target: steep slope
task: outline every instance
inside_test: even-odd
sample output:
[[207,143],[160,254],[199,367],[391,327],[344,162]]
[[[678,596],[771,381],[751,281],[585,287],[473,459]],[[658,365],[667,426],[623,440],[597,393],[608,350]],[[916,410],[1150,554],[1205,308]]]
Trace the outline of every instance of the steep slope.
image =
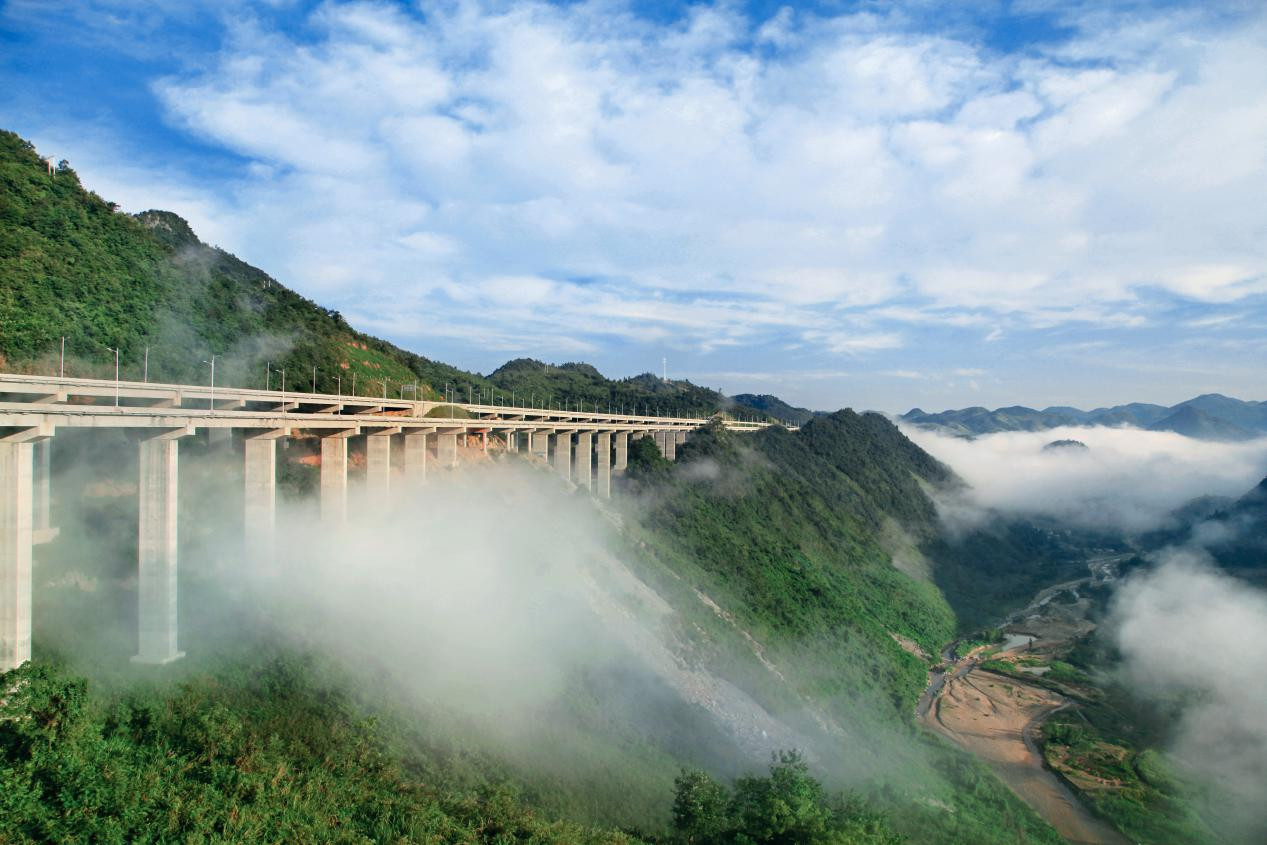
[[[733,406],[721,393],[680,381],[665,383],[651,375],[611,381],[584,363],[551,367],[532,361],[512,361],[487,378],[412,353],[350,327],[340,314],[303,298],[261,270],[199,240],[185,220],[169,212],[151,210],[132,217],[83,187],[68,164],[51,175],[31,145],[12,132],[0,132],[0,369],[58,372],[61,341],[65,337],[68,375],[114,376],[112,348],[120,349],[123,377],[142,379],[147,358],[150,380],[203,381],[210,375],[202,361],[215,353],[219,382],[250,387],[279,386],[283,369],[291,387],[371,395],[385,390],[410,397],[416,383],[420,395],[441,399],[448,384],[456,398],[509,394],[547,404],[632,405],[662,413],[711,414]],[[761,416],[757,408],[740,408],[747,415]]]
[[1223,418],[1214,416],[1194,405],[1185,403],[1170,415],[1146,427],[1154,431],[1170,431],[1192,438],[1223,441],[1245,440],[1254,437],[1254,433],[1243,428]]
[[767,394],[738,394],[732,397],[735,402],[751,408],[755,408],[767,414],[773,418],[794,425],[802,425],[822,413],[799,407],[793,406],[775,396]]

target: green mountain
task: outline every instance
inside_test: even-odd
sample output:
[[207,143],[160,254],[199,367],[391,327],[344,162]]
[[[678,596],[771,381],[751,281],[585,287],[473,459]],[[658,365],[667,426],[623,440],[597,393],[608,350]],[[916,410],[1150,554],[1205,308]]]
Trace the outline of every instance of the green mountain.
[[[183,624],[220,631],[222,638],[165,675],[127,675],[116,639],[94,638],[92,657],[76,661],[60,632],[89,630],[88,607],[132,631],[124,607],[135,607],[135,565],[133,497],[86,496],[77,521],[40,552],[35,665],[0,679],[0,840],[206,838],[240,841],[666,841],[710,845],[893,842],[895,829],[918,843],[1055,843],[1056,834],[984,767],[920,731],[910,715],[944,643],[999,616],[1081,564],[1079,538],[1042,525],[999,521],[953,535],[942,529],[933,497],[953,497],[960,482],[881,415],[844,411],[807,419],[802,430],[735,434],[716,424],[698,433],[669,465],[647,440],[636,441],[616,506],[596,519],[610,554],[592,589],[618,613],[593,613],[569,638],[586,644],[651,605],[661,621],[629,635],[633,644],[664,643],[658,664],[628,644],[613,660],[577,663],[536,729],[549,754],[526,757],[497,743],[497,728],[431,702],[406,706],[389,685],[333,667],[319,650],[275,633],[268,611],[183,571]],[[417,382],[433,397],[445,386],[514,394],[515,399],[707,414],[729,405],[720,392],[646,375],[612,382],[587,365],[513,361],[486,377],[422,358],[353,330],[345,321],[221,250],[203,244],[177,216],[157,211],[129,217],[83,189],[68,166],[50,176],[26,142],[0,135],[0,349],[5,367],[49,371],[64,335],[72,374],[113,374],[111,347],[122,348],[125,374],[138,377],[146,345],[153,379],[198,379],[208,350],[222,356],[226,380],[262,387],[267,361],[301,384],[316,366],[319,390],[336,375],[362,393]],[[242,487],[207,443],[182,445],[182,506],[191,517]],[[210,527],[182,518],[182,558],[218,553]],[[91,464],[59,433],[60,475],[89,489]],[[797,746],[807,757],[780,757],[767,779],[754,773],[753,747]],[[547,547],[528,549],[535,561],[576,540],[562,515]],[[483,503],[471,511],[506,532],[502,513]],[[735,779],[732,786],[679,772],[685,767]],[[772,397],[755,397],[752,414],[783,407]],[[75,543],[76,533],[95,537],[90,555]],[[48,668],[60,656],[72,661],[69,671]]]
[[[29,143],[9,131],[0,133],[0,369],[57,373],[64,336],[68,375],[114,377],[114,348],[120,349],[123,377],[141,380],[147,364],[151,380],[199,382],[209,377],[203,360],[218,354],[217,377],[224,384],[260,388],[279,385],[283,369],[292,388],[373,395],[384,391],[410,397],[415,383],[421,397],[443,398],[447,386],[454,399],[503,397],[554,405],[634,406],[656,412],[707,415],[734,404],[720,393],[682,381],[665,382],[649,374],[611,381],[586,364],[551,366],[524,360],[510,362],[486,377],[419,356],[350,327],[340,314],[303,298],[261,270],[220,249],[201,242],[183,219],[167,211],[149,211],[130,217],[81,185],[74,171],[64,163],[52,176]],[[755,408],[743,408],[749,416],[762,416]]]
[[802,425],[821,413],[790,405],[777,397],[769,394],[756,395],[752,394],[738,394],[732,397],[735,402],[748,407],[758,409],[773,418],[795,425]]
[[1241,400],[1214,394],[1206,394],[1170,407],[1144,403],[1134,403],[1085,411],[1070,407],[1050,407],[1042,410],[1013,406],[990,410],[980,406],[931,414],[916,407],[900,417],[905,422],[967,436],[1004,431],[1037,431],[1060,426],[1127,426],[1158,431],[1171,431],[1195,438],[1226,441],[1246,439],[1267,434],[1267,402]]

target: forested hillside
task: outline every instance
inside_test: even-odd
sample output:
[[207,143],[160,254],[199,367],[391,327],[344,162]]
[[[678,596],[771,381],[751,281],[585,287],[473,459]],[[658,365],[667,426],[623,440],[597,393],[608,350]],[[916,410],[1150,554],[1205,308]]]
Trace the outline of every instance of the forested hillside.
[[[0,840],[160,840],[193,836],[239,841],[654,841],[698,845],[892,843],[895,829],[920,843],[1055,843],[1054,832],[981,765],[919,732],[910,715],[944,643],[1023,599],[1041,564],[1064,565],[1048,534],[1018,526],[947,535],[938,520],[933,495],[953,495],[958,480],[881,416],[845,411],[806,419],[802,430],[735,434],[715,424],[693,436],[670,465],[645,438],[631,448],[629,472],[614,503],[547,526],[545,541],[525,528],[521,553],[533,568],[571,542],[562,528],[574,524],[602,537],[606,562],[591,586],[608,604],[587,623],[595,638],[621,623],[637,626],[615,660],[575,666],[532,733],[550,746],[549,759],[516,757],[478,722],[438,721],[444,702],[416,701],[365,674],[326,672],[303,638],[291,643],[268,630],[273,612],[189,569],[182,569],[182,631],[222,628],[231,613],[232,648],[203,639],[201,654],[149,676],[120,658],[135,630],[135,496],[119,492],[136,450],[111,448],[103,477],[87,478],[97,461],[76,461],[59,433],[60,471],[90,490],[57,540],[41,548],[35,592],[36,664],[4,677],[0,721]],[[445,386],[529,402],[668,413],[759,415],[787,408],[773,396],[738,407],[717,391],[646,375],[613,382],[588,365],[513,360],[486,378],[420,357],[363,334],[235,257],[200,242],[181,218],[155,210],[131,218],[82,188],[68,165],[50,175],[28,143],[0,134],[0,351],[5,369],[52,370],[64,335],[71,375],[112,375],[112,347],[121,349],[125,377],[138,377],[147,345],[152,379],[200,379],[206,355],[220,354],[224,381],[263,387],[266,361],[303,386],[317,367],[317,388],[370,391],[417,381],[435,398]],[[240,460],[226,462],[198,438],[181,447],[181,509],[199,515],[241,489]],[[768,750],[774,738],[726,708],[737,701],[807,753],[780,757],[767,779],[745,736]],[[182,559],[233,556],[205,519],[182,519]],[[422,560],[455,526],[426,524],[422,507],[407,515]],[[482,499],[462,531],[515,531]],[[110,637],[86,643],[55,633],[94,630],[84,609],[106,615]],[[571,496],[545,471],[532,495]],[[645,603],[661,609],[654,626],[636,611]],[[87,687],[76,671],[113,679]],[[671,786],[680,768],[711,768],[711,775],[684,774]],[[720,703],[691,684],[731,696]],[[834,797],[839,786],[864,797]]]
[[201,242],[185,221],[171,212],[148,211],[132,217],[81,185],[73,168],[63,162],[52,175],[30,144],[13,133],[0,131],[0,369],[56,373],[65,336],[68,375],[113,377],[114,349],[120,349],[123,378],[142,379],[147,348],[151,380],[200,381],[208,377],[204,359],[218,355],[217,378],[223,383],[247,387],[279,386],[282,369],[292,389],[311,389],[314,381],[318,391],[372,394],[418,384],[420,397],[442,398],[447,384],[455,399],[496,397],[552,405],[634,406],[660,413],[706,414],[733,409],[756,419],[763,416],[756,408],[738,408],[721,393],[680,381],[665,382],[651,375],[611,381],[586,364],[549,365],[515,360],[487,377],[419,356],[352,328],[338,312],[321,307],[229,253]]

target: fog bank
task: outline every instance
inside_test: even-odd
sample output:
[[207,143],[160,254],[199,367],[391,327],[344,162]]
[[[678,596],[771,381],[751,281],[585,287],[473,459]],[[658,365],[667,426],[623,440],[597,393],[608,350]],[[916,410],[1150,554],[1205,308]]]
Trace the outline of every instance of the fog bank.
[[[1104,427],[1063,427],[1037,432],[1002,432],[967,439],[905,425],[901,429],[914,442],[945,463],[970,485],[960,501],[942,503],[944,516],[971,519],[974,511],[991,510],[1012,514],[1049,516],[1084,527],[1138,532],[1160,527],[1174,509],[1201,495],[1241,496],[1267,475],[1267,438],[1231,443],[1198,440],[1175,433]],[[1044,445],[1065,438],[1085,443],[1088,449],[1064,448],[1044,450]]]
[[1158,568],[1131,576],[1115,595],[1108,626],[1122,653],[1127,681],[1141,694],[1182,700],[1183,714],[1173,738],[1172,753],[1201,787],[1213,789],[1212,804],[1238,837],[1249,843],[1267,841],[1267,734],[1267,594],[1215,570],[1201,552],[1169,549],[1158,555]]

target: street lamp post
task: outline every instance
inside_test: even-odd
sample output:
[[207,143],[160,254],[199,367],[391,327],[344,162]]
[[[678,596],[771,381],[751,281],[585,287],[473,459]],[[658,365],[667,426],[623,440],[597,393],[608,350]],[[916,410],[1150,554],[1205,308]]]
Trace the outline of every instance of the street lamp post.
[[202,362],[210,365],[210,399],[209,406],[210,414],[214,416],[215,384],[215,364],[217,356],[213,354],[210,359]]
[[146,345],[144,353],[144,370],[143,381],[148,384],[148,365],[149,349]]
[[120,368],[119,359],[120,353],[118,348],[107,347],[108,350],[114,352],[116,361],[116,375],[115,408],[119,407],[120,401],[119,393],[120,385]]

